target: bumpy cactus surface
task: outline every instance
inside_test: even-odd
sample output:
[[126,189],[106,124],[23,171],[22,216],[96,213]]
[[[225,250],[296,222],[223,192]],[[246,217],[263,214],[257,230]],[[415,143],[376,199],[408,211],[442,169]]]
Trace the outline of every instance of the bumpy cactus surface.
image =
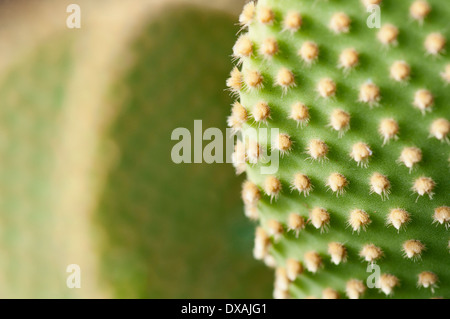
[[[450,205],[449,133],[450,129],[450,63],[446,41],[449,37],[450,4],[447,0],[408,1],[377,0],[351,1],[262,0],[246,4],[239,20],[242,30],[232,51],[237,65],[227,82],[230,89],[239,98],[234,105],[228,123],[244,137],[253,129],[278,128],[280,134],[270,136],[265,143],[257,138],[237,145],[233,160],[238,172],[246,171],[248,180],[243,184],[242,193],[246,215],[257,221],[254,256],[275,268],[274,298],[357,298],[417,298],[450,297],[449,243]],[[263,174],[261,170],[270,150],[280,152],[279,170],[273,174]],[[377,5],[381,14],[381,27],[370,28],[374,21]]]

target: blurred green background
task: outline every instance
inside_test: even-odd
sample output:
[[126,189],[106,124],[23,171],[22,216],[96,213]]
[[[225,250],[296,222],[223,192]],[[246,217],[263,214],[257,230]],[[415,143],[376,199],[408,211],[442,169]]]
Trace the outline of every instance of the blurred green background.
[[[239,194],[242,178],[236,177],[231,164],[174,164],[170,157],[172,131],[179,126],[193,130],[194,119],[203,119],[203,128],[217,127],[225,132],[225,122],[232,100],[225,90],[225,80],[232,67],[229,56],[238,29],[235,23],[244,1],[159,0],[43,1],[0,1],[0,297],[82,298],[267,298],[271,296],[272,271],[252,259],[253,226],[244,216]],[[66,6],[76,2],[81,8],[81,29],[66,28]],[[78,264],[81,269],[81,289],[69,289],[66,285],[68,264]]]

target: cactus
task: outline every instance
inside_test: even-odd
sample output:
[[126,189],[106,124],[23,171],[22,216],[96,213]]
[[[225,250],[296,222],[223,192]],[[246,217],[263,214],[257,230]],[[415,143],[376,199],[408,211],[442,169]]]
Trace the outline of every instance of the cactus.
[[[65,28],[66,4],[56,5],[54,1],[40,1],[15,9],[2,2],[0,12],[15,18],[4,29],[12,41],[5,41],[7,57],[14,56],[1,70],[0,93],[0,116],[2,131],[0,142],[1,205],[0,220],[1,251],[0,266],[0,297],[11,298],[168,297],[263,297],[270,294],[271,281],[268,269],[254,261],[245,251],[252,246],[251,224],[240,219],[239,181],[234,178],[232,168],[227,165],[196,164],[192,166],[175,165],[170,159],[171,131],[177,127],[191,127],[194,119],[204,119],[203,127],[226,127],[223,121],[230,99],[222,89],[222,81],[231,65],[226,55],[237,31],[232,15],[223,11],[176,5],[160,7],[162,1],[139,1],[80,1],[82,12],[82,29],[74,30]],[[81,289],[68,289],[66,268],[71,262],[81,266]],[[34,20],[19,24],[17,16],[32,11]],[[43,28],[49,33],[37,43],[28,45],[39,33],[34,30]],[[26,49],[6,44],[20,43],[23,39]],[[191,63],[195,55],[202,62]],[[116,116],[109,123],[111,112]],[[48,10],[40,10],[46,4]],[[210,94],[204,95],[205,87]]]
[[[55,141],[55,134],[60,128],[58,121],[62,110],[62,103],[67,93],[66,88],[70,73],[73,68],[70,49],[74,38],[53,37],[49,42],[38,47],[33,53],[29,54],[6,72],[0,84],[0,99],[2,103],[0,110],[0,117],[2,124],[1,163],[0,167],[2,195],[1,205],[2,243],[2,260],[1,264],[2,288],[1,297],[6,298],[34,297],[45,298],[53,296],[68,297],[73,296],[71,290],[59,288],[65,283],[64,247],[58,233],[47,231],[58,225],[58,214],[54,205],[54,198],[60,195],[54,187],[52,177],[52,170],[56,160]],[[55,252],[60,258],[55,260]]]
[[176,142],[170,140],[172,131],[178,127],[192,128],[193,119],[203,119],[203,129],[210,127],[226,128],[222,120],[231,98],[222,89],[222,78],[226,77],[230,63],[224,55],[232,44],[237,30],[230,15],[217,11],[182,6],[170,8],[146,25],[131,44],[132,63],[123,76],[114,81],[109,98],[112,108],[118,112],[103,142],[103,149],[113,149],[113,165],[108,171],[95,220],[104,233],[100,246],[100,277],[117,298],[184,298],[263,297],[269,295],[271,283],[269,279],[250,284],[260,278],[270,278],[266,268],[253,261],[246,251],[252,245],[251,224],[236,218],[240,215],[239,187],[241,182],[234,178],[232,168],[227,165],[189,164],[174,164],[170,157],[171,149]]
[[[275,269],[274,298],[417,298],[450,297],[449,245],[450,207],[449,131],[450,127],[450,66],[446,44],[449,34],[447,19],[450,15],[450,5],[447,0],[407,1],[376,0],[352,1],[262,0],[246,4],[239,20],[242,30],[232,50],[236,65],[227,81],[228,88],[238,99],[227,122],[240,134],[242,141],[237,144],[233,158],[238,173],[245,171],[248,177],[241,190],[246,214],[257,222],[254,256]],[[263,174],[261,168],[268,165],[262,160],[272,151],[280,152],[279,170],[272,175]],[[266,140],[247,140],[250,131],[277,127],[280,134],[271,136]],[[381,8],[381,28],[369,28],[367,22],[374,4]]]

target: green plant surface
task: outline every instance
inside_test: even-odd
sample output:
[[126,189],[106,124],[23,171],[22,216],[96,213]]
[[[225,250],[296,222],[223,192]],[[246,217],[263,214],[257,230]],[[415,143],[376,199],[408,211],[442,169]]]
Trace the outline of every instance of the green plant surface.
[[238,195],[241,180],[237,179],[228,164],[174,164],[170,156],[172,148],[178,141],[171,141],[172,130],[183,126],[193,132],[194,119],[203,119],[203,128],[217,127],[225,131],[224,116],[231,101],[224,89],[223,79],[231,66],[226,57],[237,30],[233,23],[233,18],[223,13],[187,7],[171,8],[150,23],[136,39],[133,46],[133,63],[123,79],[119,79],[113,88],[111,98],[113,106],[118,108],[118,114],[105,139],[106,144],[113,143],[118,159],[109,172],[101,198],[98,212],[95,219],[105,236],[101,246],[101,276],[117,296],[123,298],[190,298],[265,297],[270,296],[272,276],[265,267],[253,261],[247,253],[252,244],[251,224],[240,218],[242,211]]
[[[154,13],[137,15],[151,18],[142,22],[130,23],[140,5],[147,11],[152,6],[105,1],[94,6],[82,1],[82,27],[79,31],[44,20],[46,11],[36,4],[35,18],[27,23],[38,22],[40,31],[24,35],[16,45],[7,46],[6,59],[0,81],[0,190],[0,296],[7,298],[45,298],[110,297],[135,298],[270,297],[271,273],[247,255],[252,243],[250,223],[242,220],[239,196],[240,182],[227,164],[173,164],[170,159],[172,130],[178,127],[192,128],[195,119],[203,119],[203,128],[218,127],[225,130],[224,116],[231,101],[224,89],[223,79],[230,65],[226,56],[237,30],[230,15],[219,11],[172,6],[161,8],[158,2]],[[81,289],[68,289],[66,268],[71,262],[81,266]],[[128,61],[114,59],[120,55],[113,41],[123,43],[120,53],[134,52],[135,59],[130,69]],[[60,12],[56,19],[65,22],[65,5],[46,4],[52,13]],[[106,137],[102,126],[109,121],[111,112],[118,116]],[[119,155],[116,165],[107,171],[113,157],[109,151],[112,144]],[[22,22],[10,27],[10,38],[20,33]],[[126,7],[125,17],[113,19],[122,6]],[[97,19],[102,8],[102,21],[107,26],[99,27]],[[127,36],[137,39],[132,46],[128,46]],[[4,5],[13,15],[20,11]],[[114,93],[104,99],[105,89]],[[30,41],[35,35],[40,41]],[[101,183],[106,170],[106,182]],[[190,63],[197,55],[200,60]],[[96,151],[103,153],[96,159]],[[123,78],[122,69],[128,70]],[[105,239],[98,245],[98,238]]]
[[73,68],[71,53],[72,37],[55,37],[22,58],[14,65],[10,67],[0,83],[0,121],[1,125],[0,160],[1,197],[0,202],[0,240],[2,244],[0,265],[1,271],[1,289],[0,296],[4,298],[32,298],[67,297],[71,296],[71,291],[65,287],[65,268],[64,261],[56,257],[65,255],[57,227],[58,213],[54,205],[54,199],[60,195],[51,178],[56,158],[55,144],[57,132],[61,130],[59,118],[63,109],[67,83]]
[[[268,221],[273,219],[282,223],[285,231],[279,240],[271,239],[271,253],[275,258],[278,266],[284,267],[287,257],[305,263],[304,254],[312,250],[318,252],[324,263],[316,274],[306,270],[288,286],[290,297],[321,297],[324,289],[330,287],[345,298],[347,281],[354,278],[366,284],[368,263],[359,256],[363,245],[372,243],[384,250],[383,257],[376,261],[382,273],[395,275],[400,282],[389,297],[398,298],[450,297],[449,234],[445,224],[433,223],[433,215],[436,208],[450,205],[449,143],[430,136],[431,123],[440,118],[450,120],[450,90],[442,75],[450,61],[445,50],[437,55],[427,53],[424,43],[427,36],[434,32],[440,32],[449,40],[448,18],[450,14],[450,2],[440,0],[428,0],[432,10],[422,23],[411,18],[409,12],[412,1],[383,0],[381,4],[381,25],[392,24],[399,28],[398,45],[383,45],[377,38],[378,29],[369,29],[366,23],[369,14],[361,1],[344,1],[260,0],[256,7],[256,13],[248,28],[243,31],[251,39],[253,50],[251,57],[241,57],[244,86],[239,92],[240,102],[248,110],[249,118],[242,130],[244,135],[249,128],[279,128],[281,133],[288,134],[293,143],[290,151],[280,158],[280,167],[275,176],[281,181],[282,189],[277,200],[264,193],[264,182],[267,176],[260,173],[261,164],[246,164],[247,178],[258,186],[262,195],[258,204],[259,224],[269,232]],[[308,219],[314,207],[326,208],[331,219],[328,231],[322,232],[311,224],[311,219],[297,237],[287,227],[289,214],[294,212]],[[348,225],[349,213],[358,207],[368,213],[372,221],[366,231],[354,232]],[[370,178],[376,171],[387,176],[391,185],[389,197],[384,201],[380,195],[370,192]],[[350,128],[341,136],[329,126],[333,110],[338,108],[350,113]],[[320,161],[308,159],[307,148],[312,139],[322,139],[329,147],[328,160]],[[307,197],[290,190],[294,175],[300,171],[309,177],[314,188]],[[411,221],[399,230],[386,225],[390,209],[401,208],[410,213]],[[380,121],[387,118],[394,118],[399,124],[398,139],[392,139],[383,145],[383,138],[379,132]],[[358,142],[365,142],[373,152],[366,167],[359,166],[351,157],[352,146]],[[374,106],[360,100],[360,86],[370,81],[380,88],[381,99]],[[398,161],[404,147],[418,147],[422,152],[422,160],[410,170]],[[345,12],[351,19],[350,32],[337,34],[330,29],[330,20],[336,12]],[[404,242],[412,239],[420,240],[427,248],[416,261],[405,258],[402,248]],[[434,97],[434,106],[423,114],[413,103],[415,94],[420,89],[430,90]],[[344,243],[348,253],[347,262],[336,265],[331,262],[327,247],[330,242]],[[292,104],[302,102],[309,108],[310,122],[302,127],[289,117]],[[412,190],[413,182],[421,176],[430,177],[436,183],[432,198],[427,195],[420,196]],[[350,47],[359,52],[359,64],[348,71],[338,67],[341,51]],[[412,67],[409,80],[398,82],[390,77],[390,68],[395,61],[405,61]],[[319,52],[317,60],[309,65],[299,57],[298,51],[307,40],[318,44]],[[342,195],[338,196],[327,185],[327,179],[334,172],[342,174],[349,183]],[[251,118],[255,105],[262,100],[269,104],[271,117],[265,123],[257,123]],[[300,12],[303,23],[297,32],[283,31],[283,20],[289,12]],[[288,88],[286,94],[277,83],[278,72],[284,67],[291,71],[295,78],[295,87]],[[322,78],[331,78],[337,86],[335,96],[327,98],[319,96],[318,83]],[[418,275],[424,271],[432,271],[440,280],[434,289],[418,287]],[[264,57],[260,52],[263,41],[271,36],[278,42],[279,52],[271,58]],[[263,88],[252,90],[246,82],[250,70],[257,70],[263,77]],[[274,13],[273,23],[265,24],[260,21],[262,8],[270,8]],[[382,298],[386,295],[378,289],[365,288],[364,298]],[[273,143],[262,147],[274,147]]]

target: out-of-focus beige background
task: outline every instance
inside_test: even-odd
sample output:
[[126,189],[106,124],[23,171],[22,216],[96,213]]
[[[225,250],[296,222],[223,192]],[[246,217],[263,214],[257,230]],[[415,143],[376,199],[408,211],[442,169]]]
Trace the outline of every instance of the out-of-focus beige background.
[[[232,66],[229,57],[237,29],[236,22],[244,0],[99,0],[95,1],[3,0],[0,4],[0,298],[70,298],[74,297],[169,298],[245,298],[270,297],[272,273],[251,258],[253,227],[243,216],[239,192],[242,177],[236,177],[230,164],[175,164],[170,160],[171,132],[177,127],[192,128],[194,119],[202,119],[204,128],[218,127],[224,130],[231,99],[225,91],[225,80]],[[81,9],[81,29],[70,29],[66,27],[67,5],[77,3]],[[81,289],[69,289],[66,284],[68,264],[78,264],[81,270]]]

